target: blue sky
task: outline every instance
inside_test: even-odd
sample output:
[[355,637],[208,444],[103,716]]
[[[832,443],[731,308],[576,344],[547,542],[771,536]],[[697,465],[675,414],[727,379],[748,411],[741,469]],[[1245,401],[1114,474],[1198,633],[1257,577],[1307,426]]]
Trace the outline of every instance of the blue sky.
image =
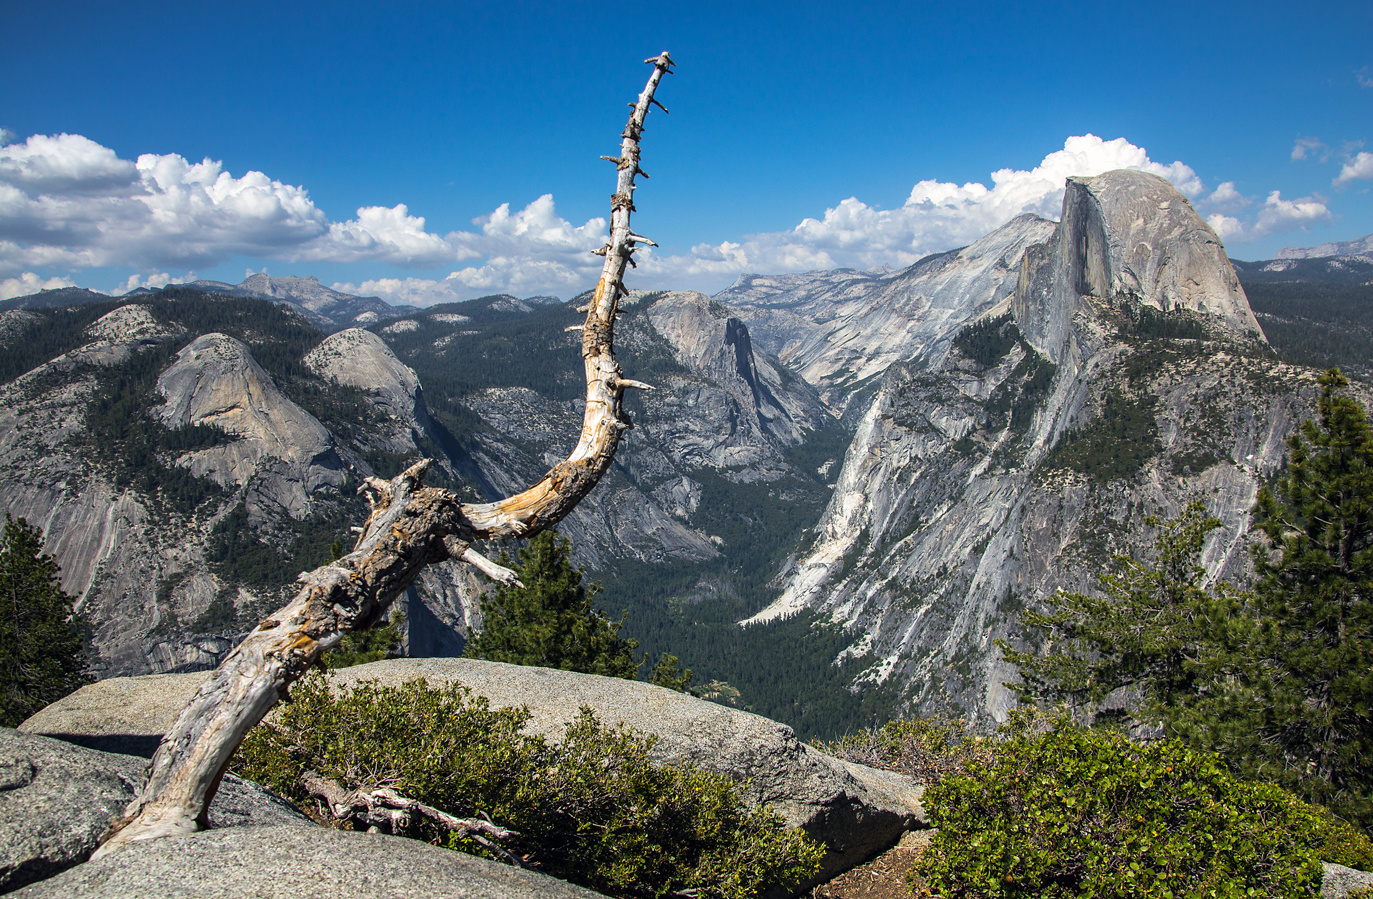
[[315,276],[342,289],[422,304],[494,293],[572,295],[594,284],[615,173],[599,156],[614,155],[630,102],[650,72],[641,60],[669,49],[679,67],[658,92],[671,116],[650,115],[635,228],[661,244],[629,278],[629,286],[720,291],[740,273],[905,265],[926,254],[966,244],[1024,210],[1057,217],[1063,177],[1132,165],[1170,177],[1214,226],[1235,259],[1270,258],[1277,250],[1373,233],[1373,3],[925,4],[257,3],[0,3],[0,298],[67,283],[111,292],[199,277],[238,283],[248,272]]

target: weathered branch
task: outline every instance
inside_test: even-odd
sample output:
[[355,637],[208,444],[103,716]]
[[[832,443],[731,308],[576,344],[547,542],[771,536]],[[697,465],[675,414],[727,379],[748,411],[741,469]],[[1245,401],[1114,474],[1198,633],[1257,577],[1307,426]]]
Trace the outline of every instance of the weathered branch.
[[429,460],[420,461],[390,481],[369,477],[364,485],[372,510],[351,553],[298,578],[303,586],[292,601],[259,625],[222,663],[196,693],[165,736],[149,766],[143,787],[95,855],[103,855],[127,843],[203,829],[207,824],[207,811],[231,756],[246,734],[287,692],[289,687],[349,630],[371,627],[427,565],[452,558],[466,561],[496,579],[511,582],[515,573],[484,558],[469,546],[475,540],[529,537],[561,521],[593,487],[612,462],[621,434],[632,426],[621,405],[625,387],[638,385],[623,379],[613,352],[613,328],[634,237],[629,226],[644,121],[658,83],[673,64],[666,52],[648,62],[655,67],[623,133],[605,262],[581,332],[587,401],[580,439],[568,458],[554,466],[537,484],[514,496],[488,504],[463,504],[449,491],[422,486]]
[[[484,820],[460,818],[386,788],[348,790],[336,782],[313,771],[305,771],[301,778],[301,786],[312,795],[324,801],[334,819],[371,827],[384,827],[392,833],[400,833],[412,826],[416,815],[464,836],[501,840],[518,837],[519,833]],[[482,839],[483,845],[489,845],[486,839]]]

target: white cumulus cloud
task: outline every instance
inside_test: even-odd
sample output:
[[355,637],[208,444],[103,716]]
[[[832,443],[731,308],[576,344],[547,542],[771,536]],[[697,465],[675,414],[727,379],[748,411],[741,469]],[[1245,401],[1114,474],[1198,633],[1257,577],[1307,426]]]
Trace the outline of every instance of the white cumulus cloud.
[[827,210],[821,218],[807,218],[790,231],[751,235],[740,240],[693,247],[689,255],[653,256],[640,268],[662,286],[704,276],[725,277],[745,272],[766,274],[836,267],[871,268],[908,265],[929,254],[970,243],[1025,212],[1056,219],[1060,213],[1065,181],[1070,176],[1094,176],[1113,169],[1128,168],[1154,173],[1170,180],[1184,195],[1195,196],[1205,190],[1202,181],[1191,168],[1179,160],[1167,165],[1150,160],[1147,151],[1123,138],[1108,140],[1089,134],[1067,138],[1062,150],[1052,152],[1031,170],[1002,169],[990,174],[991,187],[979,182],[959,184],[934,180],[917,181],[901,208],[884,211],[852,197]]
[[1244,242],[1257,240],[1272,235],[1296,230],[1331,219],[1332,215],[1324,199],[1318,196],[1301,197],[1295,200],[1284,200],[1280,192],[1274,189],[1257,209],[1251,220],[1247,222],[1219,211],[1208,216],[1206,221],[1224,242]]
[[1291,152],[1291,157],[1293,161],[1312,159],[1319,162],[1326,162],[1329,156],[1329,147],[1317,138],[1313,137],[1303,137],[1297,139]]
[[332,285],[334,290],[359,296],[376,296],[393,305],[410,305],[424,307],[442,303],[455,302],[468,297],[459,295],[459,286],[455,281],[414,278],[382,278],[365,280],[359,283],[339,282]]
[[476,229],[442,235],[428,231],[425,217],[413,214],[407,205],[361,207],[349,221],[333,221],[314,204],[305,188],[286,184],[255,170],[236,177],[211,158],[195,164],[176,154],[145,154],[132,161],[79,134],[33,135],[23,142],[0,141],[0,275],[51,268],[130,267],[142,272],[211,267],[235,255],[264,259],[348,264],[368,262],[431,268],[477,262],[449,276],[476,289],[519,289],[522,284],[565,289],[595,275],[600,263],[589,251],[605,243],[606,220],[597,216],[578,226],[558,216],[552,196],[545,194],[519,210],[507,203],[472,221]]
[[484,265],[460,269],[448,275],[447,280],[461,286],[463,295],[469,297],[494,293],[509,293],[519,296],[546,294],[565,296],[586,289],[594,284],[599,275],[599,260],[594,260],[596,264],[582,267],[572,266],[556,260],[493,256]]
[[29,295],[45,290],[76,286],[75,282],[68,278],[56,277],[45,279],[31,272],[26,272],[17,276],[0,280],[0,300]]
[[[135,270],[125,289],[180,280],[179,272],[203,270],[237,255],[251,259],[428,268],[442,273],[425,279],[408,272],[338,286],[349,292],[378,295],[392,302],[425,305],[493,293],[572,295],[594,284],[602,261],[590,253],[606,240],[606,218],[594,217],[578,225],[560,216],[550,193],[521,207],[507,202],[472,220],[472,228],[438,235],[406,204],[361,207],[350,220],[334,221],[315,205],[305,187],[286,184],[255,170],[236,176],[210,158],[195,164],[176,154],[145,154],[131,161],[81,135],[0,138],[0,277],[19,278],[111,266]],[[1107,140],[1088,134],[1071,137],[1031,169],[1000,168],[982,182],[917,181],[899,208],[884,209],[852,196],[786,230],[739,236],[674,255],[646,249],[638,253],[634,286],[720,289],[744,272],[769,274],[839,267],[869,269],[906,266],[924,256],[973,242],[1023,212],[1057,218],[1066,180],[1125,167],[1158,174],[1196,202],[1222,239],[1242,242],[1331,218],[1323,197],[1284,200],[1275,190],[1260,204],[1227,180],[1208,193],[1197,173],[1181,160],[1163,164],[1124,138]],[[1350,157],[1335,186],[1373,176],[1373,155],[1363,152]],[[1293,150],[1294,159],[1329,149],[1313,138],[1301,138]]]
[[1331,213],[1323,200],[1318,197],[1305,197],[1294,200],[1282,200],[1280,191],[1274,190],[1268,196],[1258,213],[1256,221],[1252,229],[1252,237],[1261,237],[1293,230],[1331,218]]
[[1207,222],[1223,242],[1243,239],[1245,232],[1243,224],[1236,218],[1219,213],[1215,213],[1207,217]]
[[165,272],[155,272],[144,274],[135,273],[119,284],[111,291],[111,295],[123,295],[140,288],[158,289],[171,284],[180,284],[196,280],[196,272],[190,272],[183,276],[174,276]]
[[406,204],[400,204],[392,208],[380,207],[365,207],[357,209],[357,219],[329,225],[328,232],[296,252],[292,258],[336,262],[383,261],[398,264],[430,266],[465,258],[441,237],[425,231],[425,218],[410,215]]
[[70,267],[129,266],[142,270],[199,267],[222,261],[231,254],[274,255],[283,247],[295,247],[327,231],[327,221],[302,188],[284,184],[252,170],[236,179],[212,159],[193,164],[177,154],[144,154],[134,161],[120,159],[113,151],[79,135],[61,134],[54,136],[37,135],[0,147],[0,270],[64,265]]
[[557,215],[552,195],[545,194],[513,214],[508,203],[503,204],[491,213],[473,220],[480,232],[453,232],[446,238],[455,246],[467,253],[459,259],[473,259],[485,256],[502,257],[529,255],[597,268],[599,263],[587,263],[587,254],[604,244],[607,238],[607,220],[596,216],[580,226],[575,226]]
[[1228,181],[1220,184],[1207,196],[1201,201],[1201,205],[1221,213],[1231,213],[1249,206],[1252,202],[1251,198],[1243,196],[1236,188],[1234,182]]
[[1354,180],[1373,179],[1373,153],[1362,151],[1353,156],[1343,165],[1340,174],[1333,180],[1333,187],[1342,188]]

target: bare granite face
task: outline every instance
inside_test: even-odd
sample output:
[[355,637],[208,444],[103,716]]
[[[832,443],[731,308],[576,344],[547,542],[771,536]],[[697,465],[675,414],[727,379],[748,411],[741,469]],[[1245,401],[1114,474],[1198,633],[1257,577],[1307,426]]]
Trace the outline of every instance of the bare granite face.
[[834,411],[847,412],[855,388],[882,374],[891,366],[918,355],[940,355],[958,329],[1012,295],[1026,248],[1049,239],[1055,224],[1025,213],[967,247],[933,256],[891,275],[843,270],[772,276],[746,275],[714,298],[745,321],[758,344],[793,369],[818,390]]
[[[99,838],[134,797],[145,767],[143,758],[91,750],[63,741],[21,733],[5,728],[0,730],[0,892],[5,892],[52,875],[85,861],[98,845]],[[287,801],[260,786],[226,775],[210,813],[211,827],[286,825],[321,830]]]
[[273,826],[212,830],[136,844],[23,889],[13,895],[49,899],[150,899],[202,899],[210,896],[220,899],[422,899],[597,899],[601,894],[543,875],[409,839],[381,834],[343,832],[330,829]]
[[195,452],[178,461],[195,473],[227,486],[245,486],[259,471],[265,458],[278,460],[286,464],[278,480],[286,492],[274,496],[296,519],[306,515],[309,493],[324,485],[337,486],[343,482],[342,466],[327,428],[283,394],[242,342],[223,334],[213,333],[200,336],[180,352],[176,361],[158,377],[156,390],[166,400],[157,413],[168,428],[202,425],[219,429],[235,439],[228,443]]
[[368,440],[378,448],[395,453],[417,453],[417,438],[428,428],[428,416],[420,383],[413,370],[400,361],[382,339],[373,333],[357,328],[350,328],[331,335],[304,357],[304,364],[327,381],[366,391],[386,423],[381,433],[368,434]]
[[[800,495],[807,510],[755,623],[815,609],[848,628],[854,639],[840,658],[873,658],[855,685],[899,684],[909,711],[952,703],[973,718],[996,719],[1011,702],[993,638],[1015,638],[1018,614],[1059,588],[1086,589],[1113,553],[1146,549],[1145,516],[1169,517],[1194,497],[1225,522],[1204,550],[1209,578],[1247,578],[1247,513],[1258,485],[1281,465],[1285,437],[1313,410],[1314,373],[1259,358],[1263,338],[1216,236],[1166,180],[1127,170],[1069,181],[1060,224],[1022,215],[967,247],[927,258],[902,271],[745,276],[715,299],[687,292],[637,292],[625,300],[615,339],[627,359],[645,360],[655,392],[627,399],[634,423],[602,485],[559,526],[574,543],[577,563],[611,577],[620,562],[701,566],[692,597],[726,595],[737,586],[728,570],[747,549],[725,543],[711,498],[744,484],[767,505],[762,517],[785,518]],[[244,345],[223,335],[181,335],[132,302],[91,326],[86,344],[0,387],[0,506],[43,527],[70,591],[93,624],[106,675],[190,669],[216,664],[237,634],[190,628],[215,603],[230,599],[240,611],[269,608],[271,590],[237,584],[205,557],[214,527],[242,501],[252,529],[289,549],[294,525],[322,506],[340,505],[344,480],[441,446],[440,471],[478,500],[513,494],[537,480],[576,441],[583,411],[579,401],[500,382],[463,393],[468,432],[443,436],[410,365],[456,351],[463,334],[503,316],[542,315],[557,307],[493,297],[486,306],[412,314],[371,333],[344,329],[302,360],[319,379],[366,391],[380,424],[329,431],[274,384]],[[98,372],[171,339],[191,342],[158,382],[166,402],[153,411],[171,426],[197,422],[224,429],[233,440],[166,461],[212,477],[232,492],[191,516],[171,515],[155,494],[120,488],[79,450]],[[468,630],[480,624],[481,579],[459,565],[432,566],[405,602],[411,653],[456,654]],[[1152,430],[1136,439],[1152,455],[1137,472],[1109,482],[1045,463],[1069,436],[1094,428],[1118,396],[1148,411]],[[987,366],[961,355],[953,341],[965,325],[1009,312],[1025,340]],[[1160,366],[1127,324],[1147,314],[1160,321],[1198,323],[1205,336],[1172,344]],[[556,364],[548,376],[563,384],[580,379],[579,340],[549,315]],[[0,340],[22,340],[35,313],[16,309],[0,317]],[[811,441],[824,452],[812,471],[798,471]],[[1052,377],[1031,383],[1039,355],[1053,363]],[[832,454],[844,428],[853,434],[841,461]],[[808,480],[804,496],[786,484],[792,474]],[[314,290],[302,280],[263,287]],[[828,509],[813,519],[831,484]]]
[[[810,542],[782,574],[782,594],[750,621],[755,623],[816,609],[857,635],[844,656],[871,653],[875,660],[860,679],[905,685],[912,706],[931,711],[952,705],[982,723],[1002,719],[1015,700],[1004,684],[1015,677],[992,643],[997,638],[1018,639],[1019,610],[1039,604],[1057,589],[1090,590],[1113,553],[1146,554],[1153,536],[1143,519],[1151,513],[1167,520],[1196,497],[1225,524],[1208,538],[1202,561],[1211,577],[1243,582],[1250,574],[1247,544],[1249,513],[1260,485],[1284,463],[1286,436],[1314,412],[1315,372],[1284,365],[1251,350],[1264,340],[1218,240],[1180,195],[1165,180],[1133,171],[1069,180],[1062,220],[1046,243],[1026,249],[1014,290],[982,318],[1009,312],[1029,346],[1017,345],[986,366],[951,348],[891,366],[861,418],[830,502]],[[1132,402],[1149,417],[1159,445],[1134,475],[1105,477],[1045,464],[1066,435],[1092,428],[1112,402]],[[1142,310],[1197,326],[1204,337],[1174,344],[1161,365],[1140,337],[1123,335]],[[1035,352],[1056,363],[1049,379],[1031,386]]]
[[1015,316],[1029,342],[1055,363],[1068,357],[1073,323],[1085,298],[1114,299],[1167,312],[1186,311],[1198,313],[1224,332],[1241,339],[1263,339],[1263,334],[1218,237],[1170,182],[1158,176],[1131,170],[1116,170],[1091,178],[1068,178],[1061,221],[1048,242],[1029,253],[1014,295]]

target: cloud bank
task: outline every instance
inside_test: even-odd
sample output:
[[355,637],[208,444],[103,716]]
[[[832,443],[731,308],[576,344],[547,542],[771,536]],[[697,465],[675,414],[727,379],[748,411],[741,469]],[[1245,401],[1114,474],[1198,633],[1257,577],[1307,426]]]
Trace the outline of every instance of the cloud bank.
[[[0,288],[14,291],[72,283],[73,274],[87,268],[118,267],[137,270],[122,286],[126,288],[190,279],[184,273],[210,268],[237,256],[269,261],[393,265],[399,275],[335,284],[336,288],[418,306],[494,293],[571,295],[595,283],[602,261],[589,252],[605,242],[606,220],[597,216],[578,226],[558,216],[552,195],[544,195],[518,210],[507,203],[472,220],[473,229],[437,234],[405,205],[360,207],[351,220],[333,221],[313,203],[305,187],[289,185],[253,170],[236,177],[214,159],[193,163],[176,154],[145,154],[132,161],[79,134],[35,135],[18,144],[5,132],[0,137]],[[990,173],[989,184],[918,181],[900,208],[882,210],[853,196],[788,230],[753,234],[715,244],[699,244],[683,255],[641,251],[635,282],[646,287],[690,287],[714,292],[743,272],[776,273],[842,267],[868,269],[905,266],[930,253],[968,244],[1025,211],[1056,219],[1068,175],[1091,176],[1116,168],[1138,169],[1166,177],[1196,204],[1225,241],[1252,240],[1331,218],[1322,197],[1283,199],[1276,190],[1260,203],[1225,181],[1209,193],[1194,170],[1182,162],[1160,163],[1122,137],[1110,141],[1088,134],[1072,137],[1030,170],[1003,169]],[[1373,176],[1373,154],[1352,156],[1334,185]],[[1301,138],[1291,151],[1294,160],[1326,150],[1315,138]],[[404,269],[449,269],[445,276],[420,277]]]

